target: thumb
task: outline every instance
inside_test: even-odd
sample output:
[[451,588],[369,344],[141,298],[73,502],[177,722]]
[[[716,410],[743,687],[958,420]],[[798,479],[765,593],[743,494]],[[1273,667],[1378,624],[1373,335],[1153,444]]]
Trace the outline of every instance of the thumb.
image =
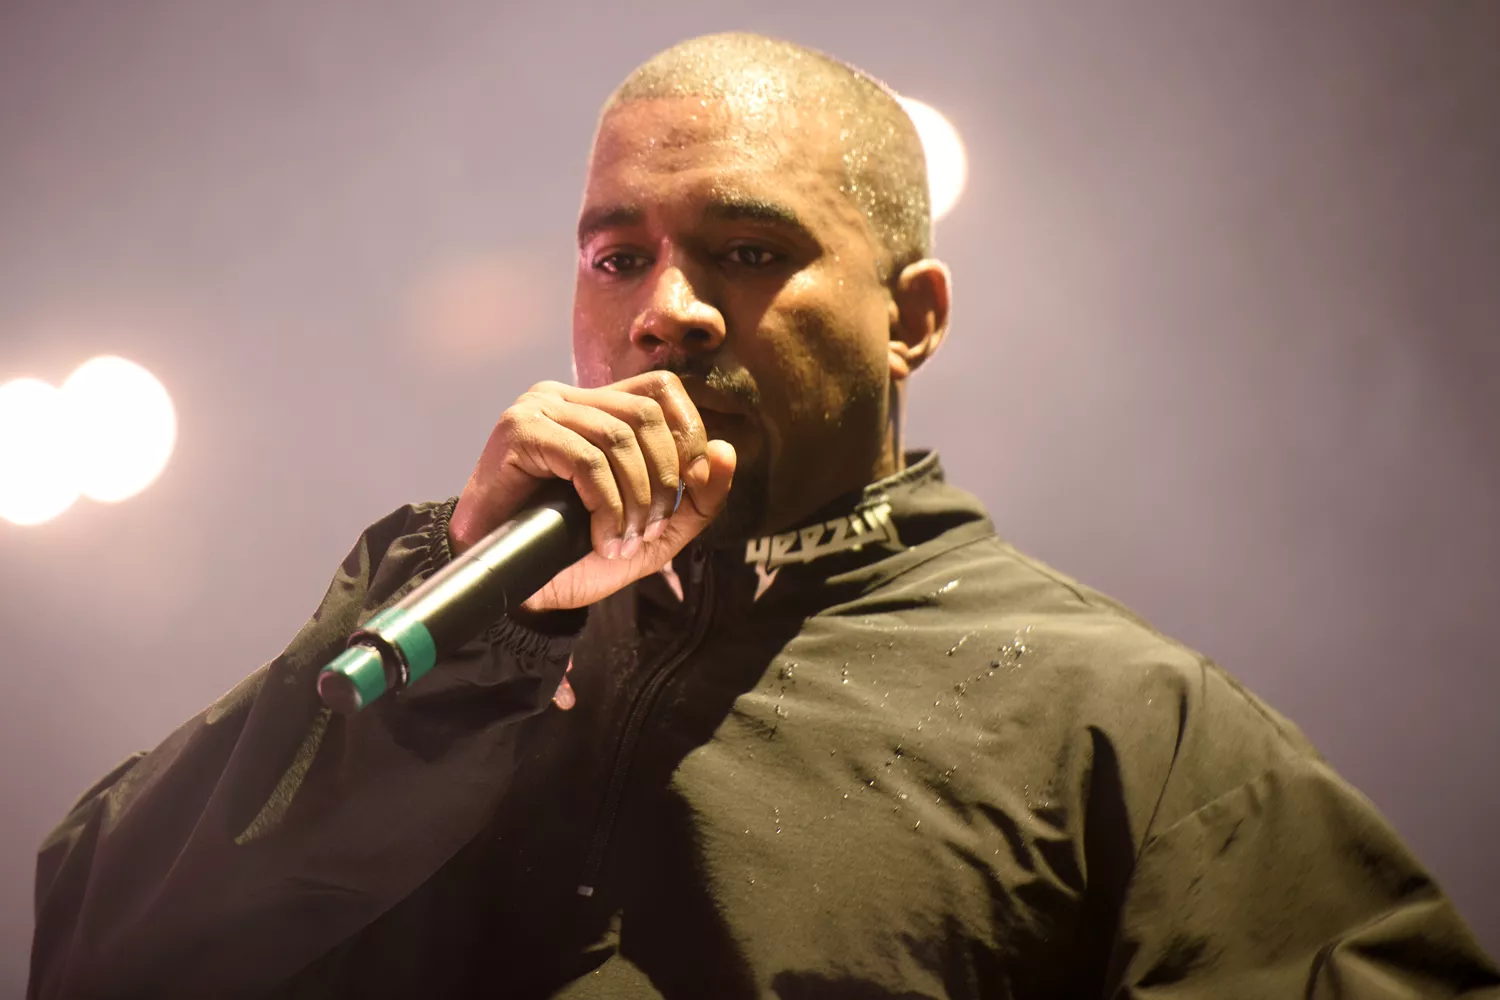
[[722,510],[727,499],[736,464],[736,454],[732,445],[722,439],[708,442],[706,453],[709,468],[706,476],[698,469],[697,484],[687,488],[682,501],[658,537],[643,544],[633,557],[609,560],[592,551],[571,568],[565,570],[527,600],[522,607],[532,611],[583,607],[659,570],[705,529]]
[[709,467],[706,481],[685,491],[681,503],[666,524],[659,541],[664,550],[674,554],[704,530],[721,512],[727,500],[737,462],[737,455],[732,445],[726,441],[717,439],[709,441],[706,447],[706,455]]

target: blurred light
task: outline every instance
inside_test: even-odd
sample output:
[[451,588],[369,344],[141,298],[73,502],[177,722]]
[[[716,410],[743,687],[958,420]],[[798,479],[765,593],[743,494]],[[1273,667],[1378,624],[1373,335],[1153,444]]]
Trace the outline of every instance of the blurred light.
[[71,469],[72,427],[61,390],[37,379],[23,378],[0,385],[0,518],[22,526],[43,523],[64,512],[77,498],[78,492]]
[[414,289],[407,303],[407,326],[417,351],[428,363],[450,372],[458,366],[488,365],[512,357],[518,349],[553,336],[554,317],[565,314],[567,299],[550,270],[532,256],[499,253],[452,262],[428,274]]
[[165,467],[175,445],[176,423],[174,407],[163,385],[145,368],[119,357],[100,356],[83,363],[64,383],[61,389],[74,430],[73,472],[78,492],[99,502],[117,502],[138,494],[155,480]]
[[171,400],[161,383],[143,367],[119,357],[101,356],[84,363],[58,389],[36,378],[18,379],[0,386],[0,518],[22,526],[43,523],[64,512],[81,494],[101,502],[116,502],[134,496],[153,482],[165,467],[176,441],[176,416]]
[[947,215],[959,200],[967,181],[967,158],[963,142],[956,129],[940,112],[923,102],[902,96],[900,100],[914,124],[921,140],[926,158],[933,220],[937,221]]

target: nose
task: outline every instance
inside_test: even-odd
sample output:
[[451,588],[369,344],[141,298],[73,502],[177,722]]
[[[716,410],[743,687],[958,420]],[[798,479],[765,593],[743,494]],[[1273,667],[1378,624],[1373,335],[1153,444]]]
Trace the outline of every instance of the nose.
[[669,263],[656,275],[645,306],[632,323],[630,338],[633,345],[647,353],[655,353],[664,347],[686,354],[705,354],[715,352],[722,344],[726,335],[724,318],[719,310],[701,298],[686,272],[677,264]]

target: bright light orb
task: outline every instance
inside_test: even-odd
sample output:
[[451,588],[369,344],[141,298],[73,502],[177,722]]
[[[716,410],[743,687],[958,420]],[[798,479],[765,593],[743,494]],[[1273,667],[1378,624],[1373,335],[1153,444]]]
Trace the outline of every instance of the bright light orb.
[[17,525],[34,525],[48,521],[65,511],[78,497],[72,461],[72,424],[62,392],[44,381],[22,377],[0,386],[0,517]]
[[966,185],[968,169],[965,148],[959,133],[944,115],[931,106],[912,98],[900,97],[900,102],[914,123],[924,150],[927,166],[933,221],[940,220],[948,214],[957,203]]
[[70,375],[61,388],[74,434],[72,468],[77,491],[96,501],[111,503],[132,497],[150,485],[165,467],[175,445],[177,427],[175,411],[167,391],[151,373],[139,365],[119,357],[101,355],[84,363]]

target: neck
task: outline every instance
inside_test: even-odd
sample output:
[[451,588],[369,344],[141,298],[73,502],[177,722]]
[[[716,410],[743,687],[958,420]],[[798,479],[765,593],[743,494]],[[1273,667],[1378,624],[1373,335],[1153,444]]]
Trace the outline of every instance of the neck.
[[[704,543],[716,548],[741,544],[747,539],[788,530],[804,524],[825,506],[906,469],[905,457],[902,445],[902,401],[898,388],[893,386],[886,414],[884,433],[869,464],[855,462],[850,470],[836,480],[824,483],[814,496],[803,495],[801,503],[782,507],[778,512],[771,503],[770,482],[763,477],[748,476],[735,486],[755,498],[745,507],[715,520],[703,536]],[[735,505],[736,497],[732,489],[730,499],[731,508]]]
[[867,482],[874,482],[902,471],[905,467],[905,458],[903,440],[903,413],[904,409],[899,384],[892,380],[889,393],[885,434],[879,458]]

